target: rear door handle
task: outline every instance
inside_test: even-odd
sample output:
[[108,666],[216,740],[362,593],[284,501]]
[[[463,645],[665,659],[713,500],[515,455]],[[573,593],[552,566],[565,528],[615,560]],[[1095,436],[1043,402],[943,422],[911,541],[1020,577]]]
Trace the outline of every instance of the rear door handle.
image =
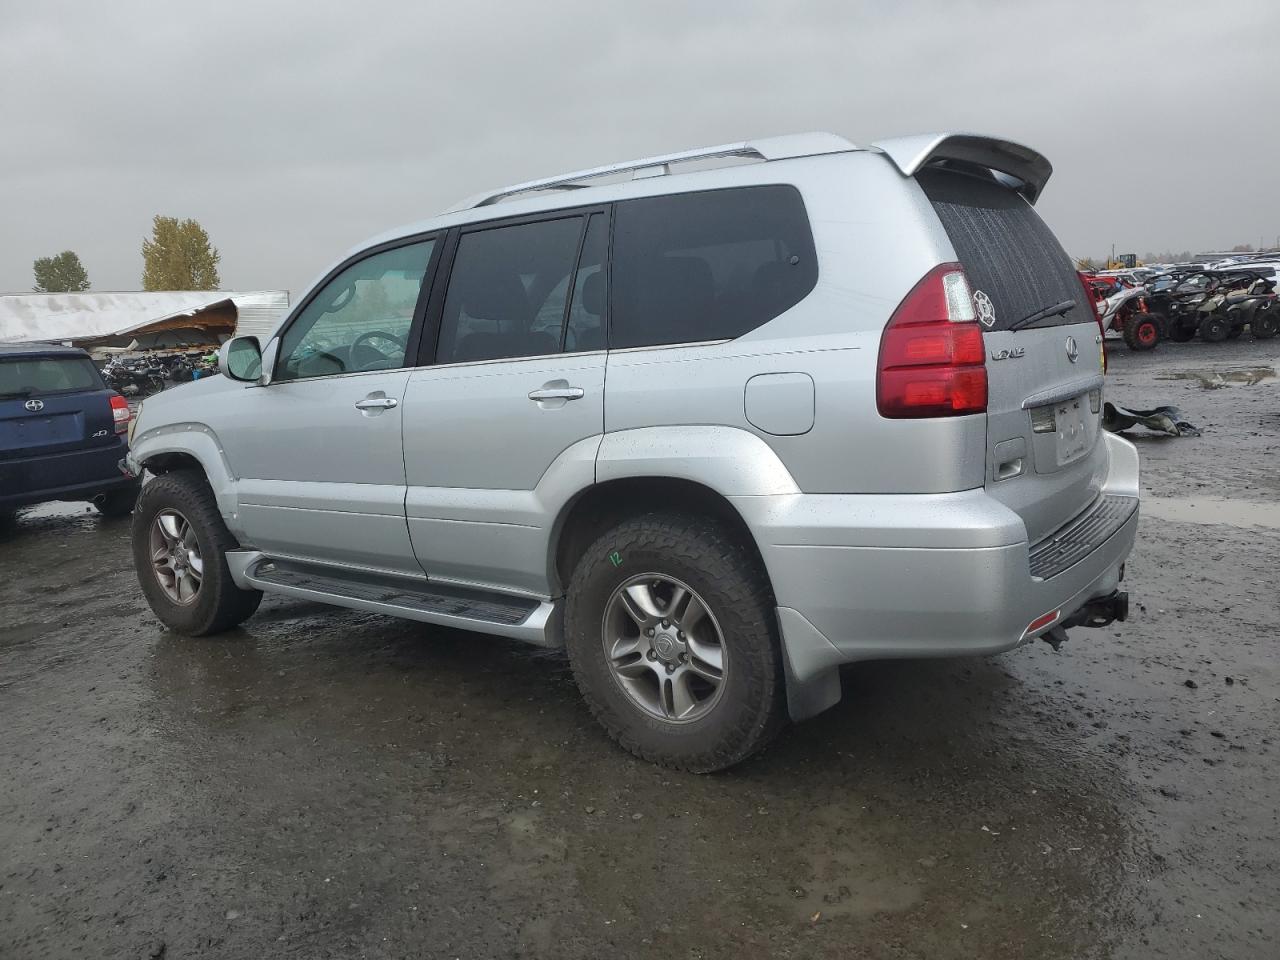
[[398,399],[389,397],[369,397],[356,402],[355,407],[360,410],[379,409],[388,409],[398,407]]
[[585,392],[583,388],[575,387],[559,387],[549,388],[545,387],[531,391],[528,395],[529,399],[535,401],[558,400],[576,400],[585,397]]

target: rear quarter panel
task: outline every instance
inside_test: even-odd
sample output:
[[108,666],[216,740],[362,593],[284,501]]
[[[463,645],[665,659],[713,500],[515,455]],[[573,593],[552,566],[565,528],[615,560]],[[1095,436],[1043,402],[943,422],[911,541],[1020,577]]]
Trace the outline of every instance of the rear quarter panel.
[[[732,426],[755,434],[777,455],[802,491],[812,493],[945,492],[982,486],[985,464],[985,416],[926,421],[884,420],[876,410],[875,375],[881,333],[894,308],[928,270],[951,255],[951,246],[924,194],[883,156],[872,153],[853,153],[717,170],[721,187],[751,183],[793,183],[801,192],[811,224],[819,265],[817,285],[807,298],[768,323],[730,342],[613,350],[608,359],[606,431],[704,424]],[[813,426],[799,435],[779,436],[761,430],[747,419],[745,393],[750,378],[769,373],[807,374],[814,382]],[[691,177],[690,189],[706,188],[704,183]]]

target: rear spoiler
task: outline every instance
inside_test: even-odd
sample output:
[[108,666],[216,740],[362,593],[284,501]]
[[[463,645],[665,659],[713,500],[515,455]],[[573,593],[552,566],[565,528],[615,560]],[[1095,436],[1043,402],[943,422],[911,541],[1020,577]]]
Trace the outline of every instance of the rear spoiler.
[[1033,205],[1052,174],[1052,166],[1044,156],[1025,146],[1009,141],[975,134],[959,133],[914,135],[873,142],[870,148],[885,154],[899,169],[904,176],[911,177],[930,164],[938,161],[953,160],[976,164],[1015,179],[1017,183],[1011,185]]

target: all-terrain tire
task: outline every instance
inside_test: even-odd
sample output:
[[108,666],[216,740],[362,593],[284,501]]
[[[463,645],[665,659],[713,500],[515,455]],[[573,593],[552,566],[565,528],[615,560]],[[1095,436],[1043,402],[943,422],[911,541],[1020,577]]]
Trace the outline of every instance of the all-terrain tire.
[[1211,315],[1200,321],[1198,333],[1203,341],[1213,343],[1225,341],[1230,334],[1231,326],[1223,317]]
[[1273,307],[1269,309],[1256,311],[1251,320],[1251,329],[1254,337],[1258,339],[1272,339],[1280,332],[1280,307]]
[[135,484],[102,495],[93,501],[95,507],[102,516],[109,518],[116,518],[126,516],[134,510],[139,494],[139,487]]
[[[226,526],[218,509],[213,492],[204,476],[197,470],[181,470],[159,476],[143,486],[135,508],[131,534],[135,568],[143,593],[156,616],[172,631],[189,636],[204,636],[232,629],[253,614],[261,601],[261,592],[240,590],[232,580],[225,557],[226,551],[238,549],[239,544]],[[203,574],[198,592],[190,602],[180,605],[167,595],[154,570],[150,542],[151,528],[158,514],[167,508],[178,511],[191,526],[203,564]]]
[[1145,314],[1137,314],[1126,322],[1123,329],[1123,338],[1126,344],[1131,350],[1140,351],[1150,350],[1156,347],[1162,338],[1162,325],[1159,318],[1155,315]]
[[[567,588],[566,645],[577,684],[592,713],[613,739],[630,752],[646,760],[680,770],[702,773],[725,769],[763,749],[786,723],[784,675],[772,588],[755,552],[726,528],[710,520],[681,513],[646,514],[617,524],[587,549],[577,563]],[[622,584],[643,573],[674,578],[684,583],[705,601],[720,628],[725,652],[724,689],[705,715],[679,724],[648,714],[627,695],[611,671],[604,652],[604,619],[608,601]]]

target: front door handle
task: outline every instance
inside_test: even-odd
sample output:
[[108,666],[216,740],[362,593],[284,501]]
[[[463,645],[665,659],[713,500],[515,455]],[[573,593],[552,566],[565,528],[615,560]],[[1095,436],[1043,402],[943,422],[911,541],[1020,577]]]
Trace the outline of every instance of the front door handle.
[[585,397],[584,388],[564,386],[566,387],[545,387],[531,391],[528,395],[529,399],[535,401],[560,400],[576,400]]
[[398,407],[398,399],[389,397],[369,397],[355,402],[355,407],[360,410],[383,409],[388,409]]

